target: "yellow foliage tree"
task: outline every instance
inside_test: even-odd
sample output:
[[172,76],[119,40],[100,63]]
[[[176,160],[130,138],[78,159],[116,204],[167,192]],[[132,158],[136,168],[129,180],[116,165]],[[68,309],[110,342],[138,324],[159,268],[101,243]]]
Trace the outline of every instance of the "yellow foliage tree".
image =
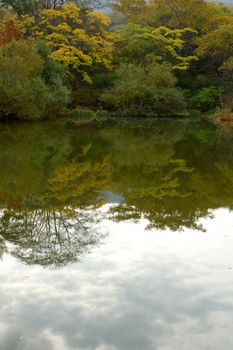
[[52,49],[51,58],[65,64],[78,71],[79,71],[84,81],[91,83],[91,79],[88,73],[89,68],[95,65],[101,66],[106,69],[111,69],[112,51],[112,34],[107,29],[110,23],[109,17],[102,13],[91,11],[83,11],[78,6],[73,3],[66,3],[59,9],[48,9],[42,11],[39,24],[31,26],[32,35],[36,38],[45,40]]
[[191,37],[197,33],[192,28],[176,29],[174,30],[163,26],[158,28],[144,27],[130,23],[120,29],[117,33],[118,35],[115,40],[115,50],[118,54],[118,58],[123,62],[128,63],[132,63],[147,64],[153,62],[169,62],[174,70],[187,70],[190,66],[190,62],[197,60],[196,56],[188,54],[186,55],[183,53],[186,42],[184,37]]

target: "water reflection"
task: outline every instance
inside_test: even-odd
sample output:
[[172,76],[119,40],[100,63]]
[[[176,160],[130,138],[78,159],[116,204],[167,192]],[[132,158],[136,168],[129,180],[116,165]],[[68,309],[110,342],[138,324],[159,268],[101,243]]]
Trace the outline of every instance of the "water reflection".
[[0,320],[0,348],[6,350],[29,350],[33,349],[60,350],[107,350],[112,349],[116,350],[191,349],[231,350],[233,345],[232,334],[233,301],[232,296],[233,276],[231,268],[233,264],[232,251],[233,247],[232,224],[233,215],[226,210],[215,211],[213,221],[201,220],[207,231],[205,234],[187,229],[180,233],[167,230],[163,232],[147,231],[143,229],[147,222],[133,223],[104,221],[110,233],[101,249],[93,249],[92,254],[84,258],[82,264],[75,264],[53,271],[36,266],[27,266],[20,264],[12,257],[5,258],[1,265],[0,283],[1,287]]
[[[70,138],[58,128],[55,133],[49,126],[43,125],[30,128],[26,125],[21,128],[16,125],[13,130],[7,126],[7,132],[3,130],[1,141],[5,143],[0,161],[4,166],[0,167],[3,174],[0,183],[1,210],[0,215],[1,255],[4,251],[11,254],[27,264],[39,264],[45,266],[60,266],[79,260],[83,254],[89,252],[92,246],[98,245],[107,233],[98,227],[100,216],[95,210],[104,203],[104,195],[101,194],[101,190],[108,180],[108,161],[105,157],[93,162],[86,158],[92,144],[79,144],[77,150],[72,147]],[[12,142],[12,138],[20,143],[18,150]],[[59,139],[64,143],[59,147]],[[23,140],[21,133],[25,133]],[[29,149],[27,144],[32,145]]]
[[2,241],[1,250],[1,254],[6,251],[27,264],[39,264],[45,266],[61,266],[65,264],[79,260],[82,255],[90,250],[91,246],[98,244],[105,235],[96,228],[96,225],[98,220],[97,215],[79,210],[67,208],[55,209],[57,210],[40,209],[30,210],[26,209],[22,210],[15,210],[11,209],[3,211],[0,216],[0,233]]
[[135,121],[129,123],[121,121],[121,125],[94,125],[80,128],[70,128],[62,124],[24,124],[0,125],[0,296],[0,350],[172,350],[176,349],[189,350],[197,349],[204,350],[232,350],[233,314],[233,234],[233,132],[224,133],[206,122],[166,121],[157,121],[146,124]]
[[96,228],[103,213],[97,209],[107,203],[112,203],[106,215],[116,222],[129,221],[139,222],[143,218],[147,220],[147,229],[169,229],[175,231],[187,228],[205,231],[199,219],[212,218],[212,211],[221,207],[233,208],[233,132],[223,133],[207,122],[167,121],[155,121],[148,125],[142,122],[133,121],[116,125],[94,126],[70,128],[63,124],[1,125],[0,136],[0,216],[1,252],[7,251],[28,264],[40,264],[46,266],[56,266],[76,261],[88,250],[103,239],[105,233]]

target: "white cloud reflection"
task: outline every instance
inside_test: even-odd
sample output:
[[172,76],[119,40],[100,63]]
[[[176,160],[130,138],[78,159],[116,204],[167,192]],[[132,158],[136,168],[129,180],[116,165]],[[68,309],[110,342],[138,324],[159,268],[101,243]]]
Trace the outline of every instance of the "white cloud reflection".
[[0,350],[169,350],[180,349],[184,350],[233,349],[233,214],[226,209],[216,210],[214,219],[206,219],[201,222],[207,230],[206,233],[184,229],[184,232],[158,231],[145,231],[146,222],[142,220],[139,224],[128,222],[114,223],[106,220],[105,225],[110,233],[103,245],[93,249],[92,253],[84,258],[82,263],[72,264],[56,271],[36,266],[25,266],[11,256],[5,256],[0,264]]

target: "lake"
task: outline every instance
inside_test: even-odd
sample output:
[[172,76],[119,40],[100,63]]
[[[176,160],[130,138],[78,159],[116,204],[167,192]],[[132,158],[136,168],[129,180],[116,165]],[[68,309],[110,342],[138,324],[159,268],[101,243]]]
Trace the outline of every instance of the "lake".
[[0,290],[0,350],[208,350],[233,350],[233,129],[218,128],[208,121],[168,120],[121,120],[116,122],[77,126],[60,122],[24,124],[20,123],[0,124]]

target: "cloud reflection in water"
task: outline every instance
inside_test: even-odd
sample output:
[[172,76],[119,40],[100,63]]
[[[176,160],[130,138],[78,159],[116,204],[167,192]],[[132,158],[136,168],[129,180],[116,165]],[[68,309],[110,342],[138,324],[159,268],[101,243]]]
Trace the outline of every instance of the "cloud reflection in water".
[[82,263],[76,263],[57,270],[45,269],[39,266],[28,266],[21,263],[11,256],[4,256],[1,266],[0,279],[1,292],[0,313],[0,349],[11,350],[140,350],[157,349],[155,350],[191,349],[232,350],[233,346],[232,332],[233,328],[233,237],[232,232],[233,214],[224,209],[215,210],[215,219],[203,219],[202,223],[207,233],[186,229],[182,232],[144,230],[147,223],[144,219],[138,224],[131,222],[104,222],[110,233],[103,245],[93,248],[92,253],[82,259]]

